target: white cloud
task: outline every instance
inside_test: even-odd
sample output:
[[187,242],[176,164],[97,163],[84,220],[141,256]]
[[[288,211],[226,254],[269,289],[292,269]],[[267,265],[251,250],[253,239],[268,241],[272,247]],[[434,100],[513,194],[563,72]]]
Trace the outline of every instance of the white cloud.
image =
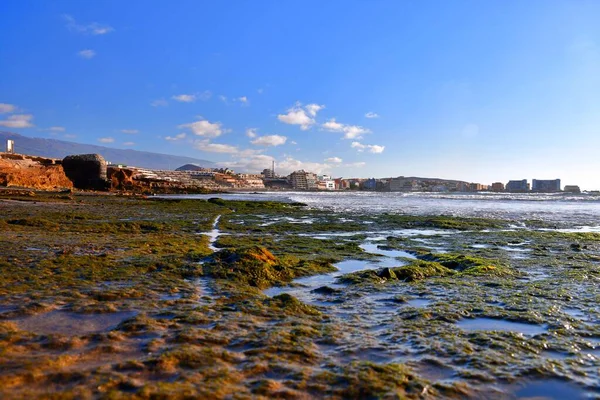
[[343,165],[344,167],[357,168],[361,168],[365,166],[366,164],[366,162],[355,162],[353,163],[348,163]]
[[103,137],[105,138],[100,138],[97,140],[101,143],[113,143],[115,141],[114,138],[110,137]]
[[359,152],[362,152],[366,150],[372,153],[377,154],[384,152],[385,146],[375,145],[366,145],[359,142],[352,142],[351,147],[354,148],[358,149]]
[[156,107],[164,107],[168,105],[168,102],[164,99],[158,99],[151,102],[151,106]]
[[64,15],[63,17],[67,23],[67,27],[69,30],[85,34],[98,35],[103,35],[114,31],[114,28],[108,25],[100,24],[95,22],[88,24],[81,24],[77,23],[73,17],[69,15]]
[[248,105],[249,100],[248,99],[246,96],[243,96],[236,99],[236,100],[244,104],[244,105]]
[[77,135],[73,134],[64,134],[63,137],[69,139],[73,139],[77,137]]
[[288,174],[294,171],[302,169],[309,172],[320,173],[331,168],[331,166],[327,164],[321,163],[309,162],[305,162],[295,159],[291,157],[286,157],[284,160],[277,163],[277,169],[279,173],[283,173]]
[[326,130],[334,132],[344,132],[344,139],[357,139],[361,138],[363,134],[372,133],[369,129],[359,126],[355,125],[348,125],[337,122],[335,118],[333,118],[326,122],[321,125]]
[[287,140],[287,137],[279,135],[269,135],[265,136],[259,137],[252,141],[250,142],[255,145],[272,146],[277,146],[285,144]]
[[324,161],[329,163],[333,163],[337,164],[342,163],[343,160],[341,158],[337,157],[331,157],[324,160]]
[[314,118],[311,117],[316,117],[317,112],[325,107],[324,105],[310,104],[303,108],[301,103],[297,102],[294,106],[287,110],[287,114],[279,114],[278,117],[279,120],[284,123],[294,125],[300,125],[301,130],[308,130],[315,122]]
[[264,89],[263,88],[259,88],[258,90],[257,88],[257,92],[258,94],[262,94],[264,93]]
[[305,108],[310,116],[315,117],[316,117],[317,112],[325,108],[325,106],[323,105],[313,104],[309,104],[305,106]]
[[64,127],[60,126],[55,126],[44,129],[40,129],[40,131],[55,132],[64,132],[66,129]]
[[377,118],[381,117],[376,113],[374,112],[367,112],[365,115],[365,117],[371,119]]
[[33,115],[29,114],[17,114],[8,116],[6,120],[0,120],[0,126],[11,128],[26,128],[35,126],[31,122]]
[[256,130],[257,132],[257,128],[247,128],[246,131],[246,136],[250,138],[255,138],[257,135]]
[[189,128],[195,135],[210,138],[214,138],[220,136],[223,132],[220,122],[212,123],[206,120],[201,120],[192,123],[184,124],[178,126],[179,129],[185,128]]
[[229,153],[231,154],[240,152],[236,146],[225,144],[211,143],[207,140],[199,140],[194,142],[194,147],[197,149],[205,152],[222,153]]
[[84,49],[86,50],[79,51],[78,54],[81,58],[87,59],[91,59],[96,56],[96,52],[94,50],[88,49]]
[[212,96],[212,94],[210,91],[206,90],[206,91],[200,93],[182,94],[172,96],[172,100],[173,99],[179,102],[190,103],[194,102],[197,100],[205,101],[209,100]]
[[172,96],[172,99],[176,100],[176,101],[188,103],[195,102],[196,100],[196,95],[194,94],[179,94],[181,95],[176,95]]
[[[261,154],[257,154],[246,157],[237,158],[239,153],[235,155],[236,159],[232,161],[217,162],[216,164],[220,166],[226,166],[234,169],[240,171],[259,172],[266,168],[271,168],[272,162],[276,159],[272,156]],[[285,157],[283,160],[275,163],[275,169],[277,174],[286,175],[294,171],[301,169],[311,172],[320,173],[331,168],[331,166],[323,163],[305,162],[289,157]]]
[[136,144],[133,142],[124,142],[123,145],[126,146],[133,146]]
[[182,132],[174,136],[167,136],[166,135],[165,140],[170,141],[176,141],[184,139],[186,137],[186,133]]
[[219,95],[219,99],[226,104],[227,104],[228,99],[227,98],[227,97],[223,95]]
[[238,171],[261,172],[264,168],[270,168],[274,159],[273,157],[267,155],[260,154],[256,155],[252,155],[245,157],[241,158],[237,158],[237,155],[235,161],[231,161],[217,162],[216,164],[220,166],[229,167],[234,169]]
[[347,139],[355,139],[362,138],[362,134],[366,134],[371,132],[370,130],[359,126],[352,125],[350,126],[346,126],[344,129],[344,138]]
[[330,131],[334,131],[339,132],[343,131],[344,125],[344,124],[337,122],[335,118],[333,118],[323,124],[322,125],[323,128]]
[[13,112],[17,111],[17,107],[15,105],[4,103],[0,103],[0,114],[9,113],[13,113]]
[[289,142],[293,145],[296,145],[299,144],[295,141],[294,141]]
[[139,130],[135,129],[122,129],[121,132],[127,134],[135,134],[139,133]]

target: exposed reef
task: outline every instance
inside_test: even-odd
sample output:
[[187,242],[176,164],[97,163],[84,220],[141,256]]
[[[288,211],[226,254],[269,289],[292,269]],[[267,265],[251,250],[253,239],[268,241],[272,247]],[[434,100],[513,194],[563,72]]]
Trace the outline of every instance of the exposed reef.
[[344,216],[295,204],[238,201],[165,199],[128,196],[13,191],[0,199],[0,247],[0,393],[1,398],[251,398],[270,397],[301,398],[512,398],[519,395],[542,396],[569,393],[571,397],[597,394],[600,387],[600,316],[598,286],[600,279],[600,234],[551,230],[540,221],[519,229],[509,228],[515,221],[408,215],[360,214],[347,221]]

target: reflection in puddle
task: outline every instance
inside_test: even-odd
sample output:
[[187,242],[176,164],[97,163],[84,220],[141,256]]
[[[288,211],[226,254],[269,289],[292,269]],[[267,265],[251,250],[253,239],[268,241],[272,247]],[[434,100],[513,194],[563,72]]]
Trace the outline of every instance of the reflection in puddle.
[[564,308],[563,311],[564,312],[569,315],[575,318],[582,320],[588,320],[588,316],[581,310],[577,308]]
[[570,354],[552,350],[546,350],[541,353],[541,356],[549,359],[562,360],[570,357]]
[[415,298],[417,299],[412,299],[407,301],[405,304],[411,306],[411,307],[420,308],[427,307],[430,303],[431,305],[431,300],[423,298]]
[[557,380],[543,380],[529,383],[515,391],[514,393],[517,397],[522,398],[551,399],[569,399],[573,400],[586,398],[582,390],[576,386],[569,383]]
[[40,334],[51,334],[80,335],[92,333],[106,332],[115,328],[123,321],[137,315],[136,311],[130,311],[102,314],[80,314],[58,310],[42,314],[36,315],[15,321],[20,329]]
[[524,248],[509,246],[498,246],[498,248],[504,250],[504,251],[515,252],[530,252],[531,250],[532,249]]
[[549,278],[549,274],[545,272],[541,271],[531,271],[529,272],[528,273],[528,277],[525,278],[525,280],[533,281],[537,281],[544,280],[548,278]]
[[337,289],[342,289],[346,286],[336,283],[337,277],[346,274],[363,270],[376,269],[388,267],[397,267],[406,264],[391,257],[383,257],[376,260],[347,260],[334,264],[338,271],[331,273],[312,276],[294,280],[293,286],[283,287],[272,287],[262,292],[269,296],[273,296],[286,293],[296,296],[302,296],[302,294],[324,286]]
[[377,254],[392,258],[399,257],[403,257],[408,258],[415,259],[415,256],[405,251],[397,250],[387,250],[379,248],[377,244],[373,243],[368,243],[360,245],[360,246],[364,251],[373,254]]
[[516,322],[492,318],[477,318],[473,319],[463,319],[456,324],[462,329],[468,331],[478,331],[482,330],[487,331],[498,331],[517,332],[526,335],[533,336],[547,332],[546,328],[538,325],[525,323]]
[[209,243],[208,247],[214,252],[218,251],[219,249],[214,246],[215,242],[217,241],[218,237],[221,233],[219,229],[218,228],[218,224],[221,217],[221,215],[218,215],[215,219],[213,223],[213,228],[211,232],[205,233],[202,234],[209,237]]

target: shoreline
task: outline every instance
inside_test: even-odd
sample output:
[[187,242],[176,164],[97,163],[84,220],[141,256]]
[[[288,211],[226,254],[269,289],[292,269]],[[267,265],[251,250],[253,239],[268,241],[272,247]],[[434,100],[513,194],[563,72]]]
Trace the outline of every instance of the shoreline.
[[[548,395],[539,382],[562,382],[552,389],[577,396],[599,393],[600,377],[595,367],[600,355],[600,321],[595,282],[600,279],[600,233],[547,230],[531,220],[521,229],[510,229],[516,220],[435,215],[359,214],[354,216],[292,204],[250,201],[163,199],[153,197],[82,194],[75,192],[62,200],[53,193],[35,195],[36,208],[28,196],[9,204],[0,197],[3,254],[0,258],[0,347],[6,368],[0,373],[0,396],[42,398],[49,394],[84,397],[189,395],[221,399],[232,395],[342,398],[401,394],[409,398],[421,398],[424,389],[433,397],[515,396],[525,389],[534,395]],[[506,351],[514,355],[501,364],[491,362]],[[213,243],[207,234],[216,229],[219,234]],[[333,273],[336,280],[321,280]]]

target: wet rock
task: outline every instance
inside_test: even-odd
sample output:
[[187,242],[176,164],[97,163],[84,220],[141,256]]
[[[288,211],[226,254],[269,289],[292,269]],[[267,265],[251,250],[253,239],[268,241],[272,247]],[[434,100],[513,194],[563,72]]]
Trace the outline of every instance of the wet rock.
[[316,316],[321,314],[317,309],[309,305],[303,303],[293,296],[286,293],[283,293],[272,298],[266,299],[265,302],[268,306],[280,309],[289,314],[293,315],[297,315],[301,314],[310,315]]
[[581,244],[577,243],[572,243],[570,246],[571,250],[574,251],[580,252],[582,249],[582,248]]
[[312,261],[292,259],[280,259],[272,254],[268,249],[260,246],[252,246],[247,248],[237,249],[226,249],[215,253],[210,261],[206,262],[203,266],[204,271],[209,275],[216,278],[246,284],[263,289],[275,285],[283,285],[291,282],[294,278],[328,272],[332,272],[336,269],[327,261]]
[[335,289],[328,286],[322,286],[311,291],[314,293],[327,295],[340,294],[342,291],[339,289]]
[[378,272],[378,276],[385,279],[397,279],[397,277],[393,270],[389,268],[384,268]]

